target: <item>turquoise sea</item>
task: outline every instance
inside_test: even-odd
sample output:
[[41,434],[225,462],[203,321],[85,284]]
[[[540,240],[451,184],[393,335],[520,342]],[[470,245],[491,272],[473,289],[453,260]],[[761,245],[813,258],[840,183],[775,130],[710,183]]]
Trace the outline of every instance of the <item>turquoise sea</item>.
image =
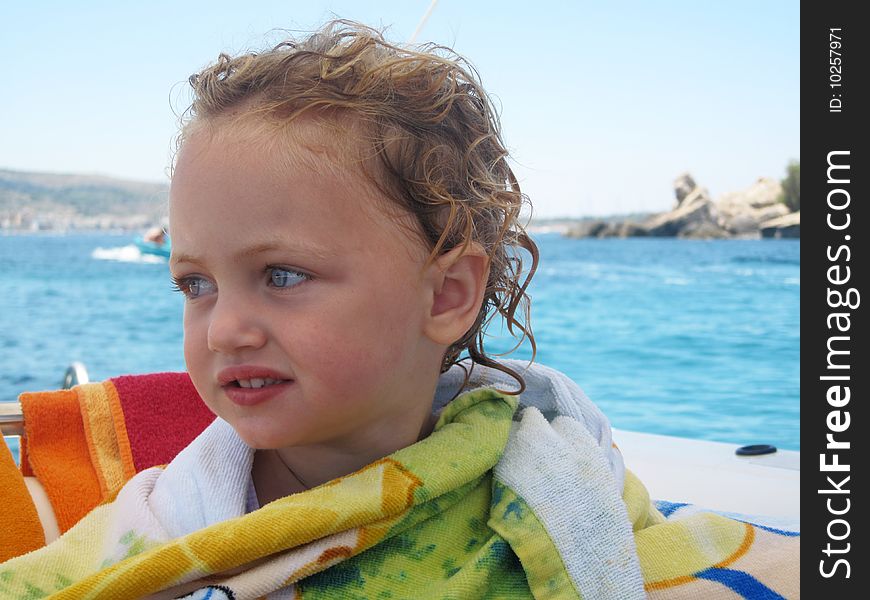
[[[616,428],[738,443],[770,443],[786,449],[799,449],[800,242],[787,240],[734,240],[696,241],[665,239],[572,240],[553,233],[535,236],[541,252],[540,268],[531,287],[533,326],[538,345],[538,361],[566,372],[600,405]],[[171,290],[166,263],[161,258],[140,256],[129,236],[97,234],[0,236],[0,401],[14,400],[21,391],[57,388],[70,361],[83,361],[93,381],[127,373],[182,370],[182,297]],[[503,339],[495,338],[492,349],[511,347]],[[528,358],[528,347],[522,347],[514,356]]]

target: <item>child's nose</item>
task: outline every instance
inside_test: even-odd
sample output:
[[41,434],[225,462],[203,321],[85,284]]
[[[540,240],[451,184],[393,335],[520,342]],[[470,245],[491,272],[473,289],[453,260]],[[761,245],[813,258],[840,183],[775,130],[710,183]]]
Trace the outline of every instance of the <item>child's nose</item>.
[[225,296],[219,296],[211,312],[211,317],[208,330],[208,346],[211,351],[224,354],[234,354],[244,349],[254,349],[263,346],[266,341],[266,332],[260,324],[261,315],[247,302],[242,299]]

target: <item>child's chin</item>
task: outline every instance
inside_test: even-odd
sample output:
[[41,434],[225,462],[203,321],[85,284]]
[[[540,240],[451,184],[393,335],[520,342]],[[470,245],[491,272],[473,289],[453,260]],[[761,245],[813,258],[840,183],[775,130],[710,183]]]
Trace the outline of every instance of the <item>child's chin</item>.
[[264,436],[262,431],[248,431],[238,428],[236,430],[242,440],[250,447],[256,450],[271,450],[285,448],[294,445],[293,440],[289,440],[285,438],[281,438],[270,436]]
[[277,442],[255,436],[251,436],[239,435],[247,445],[255,450],[272,450],[281,448],[286,446]]

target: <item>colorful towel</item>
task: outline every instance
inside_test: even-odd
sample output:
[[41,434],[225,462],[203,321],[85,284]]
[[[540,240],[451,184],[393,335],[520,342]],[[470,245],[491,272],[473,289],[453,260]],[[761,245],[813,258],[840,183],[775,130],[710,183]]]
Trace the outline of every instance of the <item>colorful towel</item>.
[[21,469],[24,474],[36,476],[44,487],[54,509],[61,533],[66,531],[98,504],[112,499],[124,484],[136,473],[153,466],[168,463],[215,418],[203,404],[186,373],[158,373],[149,375],[124,376],[97,383],[82,384],[70,390],[21,394],[20,401],[25,419],[26,443],[21,449]]
[[[520,411],[516,399],[485,388],[464,394],[446,406],[432,435],[350,475],[243,514],[253,454],[226,423],[218,419],[168,466],[149,469],[134,477],[112,503],[97,508],[53,545],[0,565],[0,596],[13,597],[54,593],[56,598],[123,598],[144,596],[206,598],[505,598],[564,598],[611,599],[654,598],[798,598],[798,537],[791,533],[670,505],[656,510],[641,483],[623,467],[599,412],[589,410],[577,387],[558,376],[544,398],[524,393]],[[573,417],[559,415],[574,394]]]
[[26,487],[24,479],[15,464],[11,453],[5,443],[0,439],[0,562],[36,549],[44,545],[44,536],[36,508]]
[[[635,538],[647,589],[652,600],[688,600],[725,597],[771,600],[800,597],[799,534],[795,523],[782,527],[773,527],[754,518],[754,523],[704,511],[697,507],[680,503],[657,502],[660,512],[667,516],[667,522],[638,530]],[[626,491],[627,497],[645,494],[642,484],[635,478],[630,478]],[[732,594],[724,596],[725,590],[731,590]]]

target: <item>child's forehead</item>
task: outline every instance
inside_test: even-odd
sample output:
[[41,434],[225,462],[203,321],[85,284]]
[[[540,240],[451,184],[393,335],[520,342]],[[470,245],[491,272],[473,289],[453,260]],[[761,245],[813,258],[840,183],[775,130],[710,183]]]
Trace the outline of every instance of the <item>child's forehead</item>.
[[419,250],[429,246],[422,235],[416,216],[390,197],[383,182],[383,167],[373,151],[373,146],[367,138],[364,125],[350,118],[316,118],[303,115],[288,123],[276,124],[265,119],[248,116],[205,121],[189,128],[180,150],[178,167],[183,161],[180,155],[188,151],[195,153],[212,151],[219,148],[222,153],[248,163],[252,155],[259,156],[265,153],[270,159],[256,163],[257,168],[262,168],[263,174],[281,180],[288,178],[288,173],[308,172],[333,190],[337,186],[344,189],[340,195],[359,212],[359,229],[383,229],[388,222],[399,227],[406,235],[406,240]]

